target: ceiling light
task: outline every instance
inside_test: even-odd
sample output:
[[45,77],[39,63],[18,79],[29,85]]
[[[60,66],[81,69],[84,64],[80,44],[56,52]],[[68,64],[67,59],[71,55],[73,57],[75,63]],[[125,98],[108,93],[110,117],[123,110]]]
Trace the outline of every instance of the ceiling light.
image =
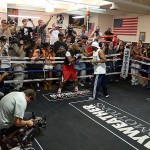
[[75,16],[71,18],[77,19],[84,18],[86,16]]
[[0,12],[5,13],[7,13],[7,2],[0,2]]
[[80,3],[66,0],[47,0],[50,2],[59,2],[60,3],[72,5],[82,7],[96,8],[99,8],[99,6],[90,4]]
[[11,17],[26,18],[32,18],[39,19],[41,17],[33,16],[27,16],[15,15],[7,15]]
[[48,12],[54,12],[54,8],[52,7],[46,6],[45,11]]

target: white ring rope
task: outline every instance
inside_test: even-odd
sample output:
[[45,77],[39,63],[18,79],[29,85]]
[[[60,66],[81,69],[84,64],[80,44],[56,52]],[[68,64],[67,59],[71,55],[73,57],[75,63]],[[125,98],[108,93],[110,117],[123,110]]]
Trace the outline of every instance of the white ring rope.
[[[62,78],[45,78],[47,79],[43,78],[41,79],[34,79],[20,80],[8,80],[4,81],[4,83],[8,83],[19,82],[27,82],[40,81],[48,81],[55,80],[59,80]],[[93,75],[87,75],[83,76],[78,76],[78,78],[82,78],[93,77]],[[115,72],[111,73],[105,74],[108,75],[120,74],[122,72]]]
[[[33,58],[25,57],[8,57],[8,56],[5,58],[10,58],[12,60],[26,60],[26,59],[30,60]],[[113,57],[121,55],[122,54],[113,54],[109,55],[104,55],[107,57]],[[54,57],[52,58],[57,60],[57,59],[61,60],[60,59],[64,60],[66,58],[64,57]],[[87,58],[85,59],[91,58],[93,57],[89,57],[83,56],[82,57],[83,59]],[[4,56],[0,56],[0,59],[6,57]],[[49,57],[45,58],[48,59],[49,59]],[[44,58],[43,60],[45,60]]]

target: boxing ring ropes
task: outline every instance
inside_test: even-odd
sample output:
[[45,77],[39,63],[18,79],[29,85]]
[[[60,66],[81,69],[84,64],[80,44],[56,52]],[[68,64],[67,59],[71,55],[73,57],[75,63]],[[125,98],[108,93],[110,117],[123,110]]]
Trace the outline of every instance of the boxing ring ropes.
[[[42,59],[38,61],[27,61],[32,59],[33,58],[26,57],[22,58],[14,57],[10,57],[10,63],[13,64],[43,64],[44,67],[45,63],[43,63],[45,59]],[[4,83],[8,83],[21,82],[28,82],[45,81],[56,80],[60,80],[60,77],[56,77],[58,78],[48,78],[34,79],[18,80],[5,80]],[[43,73],[48,72],[60,72],[63,70],[59,69],[51,69],[47,70],[43,69],[44,70],[31,70],[25,71],[27,70],[19,71],[12,71],[10,72],[14,74],[17,73],[24,73],[22,74],[31,73],[39,73],[39,72]],[[54,61],[51,61],[51,64],[62,64],[64,61],[64,57],[53,57]],[[110,61],[115,62],[122,59],[118,58],[115,58],[121,54],[113,54],[111,55],[106,55],[106,57],[114,57],[111,59],[107,59],[107,61]],[[90,59],[93,57],[88,57],[82,56],[81,60],[80,59],[80,63],[85,63],[89,62],[89,58]],[[86,78],[90,77],[90,78],[94,76],[92,75],[86,75],[82,76],[78,76],[78,78]],[[120,74],[120,72],[112,72],[110,73],[105,74],[107,75],[111,75]],[[80,69],[80,71],[85,70],[93,70],[93,68],[84,68]],[[83,59],[88,59],[86,60],[82,60]],[[4,72],[5,71],[0,71],[0,72]],[[60,59],[59,60],[59,61],[56,60]],[[63,61],[60,61],[61,60]]]
[[[21,58],[15,57],[10,57],[11,61],[9,62],[12,64],[44,64],[42,59],[38,61],[26,61],[32,59],[28,57]],[[56,80],[60,80],[60,77],[56,77],[58,78],[47,78],[35,79],[17,80],[5,80],[4,83],[24,82],[32,82],[45,81]],[[31,70],[25,71],[27,70],[21,71],[11,71],[11,73],[25,73],[23,74],[30,73],[35,73],[39,72],[43,73],[48,72],[60,72],[63,70],[56,69],[46,70],[42,69],[44,70]],[[142,65],[142,64],[150,66],[150,58],[148,58],[140,56],[136,56],[136,58],[140,59],[140,60],[138,60],[130,58],[130,61],[138,63]],[[121,54],[112,54],[110,55],[106,55],[107,58],[112,57],[112,59],[107,59],[107,62],[112,61],[113,63],[114,64],[119,60],[123,60],[119,58],[116,58]],[[51,64],[62,64],[64,59],[64,57],[56,57],[52,59],[56,59],[53,61],[51,61]],[[143,72],[149,74],[150,74],[150,70],[146,70],[130,66],[129,68],[132,68],[141,72]],[[85,63],[89,62],[89,59],[92,58],[93,57],[87,57],[83,56],[80,61],[80,63]],[[146,80],[150,80],[150,78],[144,77],[140,75],[130,73],[130,72],[127,73],[130,75],[132,75]],[[106,75],[114,75],[121,74],[121,72],[109,72],[111,73],[106,73]],[[78,78],[84,78],[93,77],[93,75],[86,75],[82,76],[78,76]],[[93,68],[83,68],[79,70],[81,71],[84,70],[93,70]],[[58,59],[63,61],[57,61]],[[88,59],[88,60],[81,60],[83,59]],[[121,65],[117,66],[119,67],[123,66]],[[4,72],[5,71],[0,71],[0,72]],[[112,66],[115,67],[114,65]],[[140,61],[141,59],[142,61]],[[108,65],[107,67],[109,67]]]

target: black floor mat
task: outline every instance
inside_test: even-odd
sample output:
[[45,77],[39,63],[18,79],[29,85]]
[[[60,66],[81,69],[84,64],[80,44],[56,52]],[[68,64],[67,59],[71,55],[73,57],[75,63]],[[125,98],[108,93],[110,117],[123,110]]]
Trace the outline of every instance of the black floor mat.
[[[149,91],[139,86],[131,86],[128,81],[121,81],[117,83],[108,84],[110,97],[108,98],[99,97],[103,100],[95,101],[86,101],[88,96],[77,98],[72,98],[63,100],[53,101],[48,101],[42,94],[47,94],[51,92],[42,91],[38,93],[38,99],[28,107],[28,110],[33,111],[38,115],[42,116],[46,115],[47,119],[47,127],[45,132],[43,136],[37,138],[37,140],[41,146],[41,149],[38,145],[34,146],[38,149],[49,150],[53,149],[56,150],[121,150],[143,150],[150,149],[149,144],[150,139],[149,135],[150,125],[149,121],[150,107],[150,101],[146,101],[145,99],[150,96]],[[133,131],[137,130],[140,133],[133,136],[131,131],[125,132],[122,128],[122,131],[113,127],[112,125],[117,125],[117,123],[112,124],[105,122],[109,120],[108,119],[104,120],[101,119],[95,115],[83,108],[83,106],[88,106],[90,105],[94,105],[103,110],[108,116],[113,115],[109,119],[117,119],[127,124],[128,126],[133,128]],[[56,93],[55,89],[52,93]]]

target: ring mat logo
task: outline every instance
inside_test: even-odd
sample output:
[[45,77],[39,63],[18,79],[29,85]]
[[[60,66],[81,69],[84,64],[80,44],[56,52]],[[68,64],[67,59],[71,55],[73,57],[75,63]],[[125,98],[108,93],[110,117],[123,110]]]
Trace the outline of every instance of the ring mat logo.
[[80,93],[82,94],[79,95],[75,92],[66,91],[61,94],[62,97],[61,98],[57,98],[57,94],[55,93],[51,93],[43,94],[44,97],[49,101],[54,101],[67,99],[76,98],[82,97],[91,96],[91,91],[87,90],[83,90],[85,91],[81,90]]
[[[84,97],[91,94],[92,93],[88,90],[83,90],[85,91],[80,91],[80,94],[78,94],[75,92],[66,92],[59,94],[61,95],[61,99],[68,99],[73,98]],[[55,100],[60,100],[57,98],[57,94],[50,94],[49,96]]]

